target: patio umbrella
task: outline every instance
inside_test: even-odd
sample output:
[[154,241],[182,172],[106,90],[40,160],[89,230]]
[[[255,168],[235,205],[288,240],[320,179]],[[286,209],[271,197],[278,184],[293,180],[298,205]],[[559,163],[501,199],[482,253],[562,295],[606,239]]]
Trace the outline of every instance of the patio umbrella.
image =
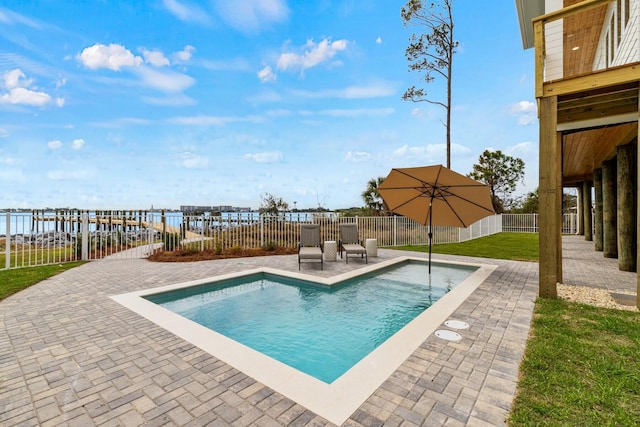
[[467,227],[479,220],[494,213],[490,191],[488,186],[451,170],[441,165],[392,169],[388,176],[377,188],[378,192],[392,212],[413,219],[421,224],[429,227],[429,275],[431,272],[431,259],[432,229],[434,225],[444,226]]

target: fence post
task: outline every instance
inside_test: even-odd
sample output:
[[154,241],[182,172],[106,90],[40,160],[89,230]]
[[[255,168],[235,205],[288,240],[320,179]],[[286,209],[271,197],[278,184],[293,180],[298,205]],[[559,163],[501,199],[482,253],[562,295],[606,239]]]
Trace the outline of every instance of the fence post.
[[263,247],[264,247],[264,215],[260,214],[260,246]]
[[89,250],[88,252],[89,232],[89,222],[88,213],[82,213],[82,229],[81,233],[82,238],[81,247],[81,259],[84,261],[88,260]]
[[11,253],[11,213],[7,211],[6,216],[6,224],[5,255],[5,268],[10,269]]
[[394,215],[392,218],[393,218],[393,234],[392,238],[393,242],[393,246],[397,246],[397,216]]

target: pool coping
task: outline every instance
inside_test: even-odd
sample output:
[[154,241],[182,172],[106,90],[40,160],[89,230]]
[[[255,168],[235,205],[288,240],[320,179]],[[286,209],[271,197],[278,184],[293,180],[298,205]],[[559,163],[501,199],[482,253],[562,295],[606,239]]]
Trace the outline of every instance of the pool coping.
[[433,263],[479,267],[476,271],[386,341],[331,384],[327,384],[220,334],[146,300],[144,296],[207,283],[262,273],[273,274],[330,286],[352,278],[407,261],[425,262],[425,258],[402,256],[327,278],[320,278],[302,273],[263,267],[112,296],[113,300],[196,346],[267,386],[332,422],[340,425],[424,342],[497,267],[497,265],[451,261]]

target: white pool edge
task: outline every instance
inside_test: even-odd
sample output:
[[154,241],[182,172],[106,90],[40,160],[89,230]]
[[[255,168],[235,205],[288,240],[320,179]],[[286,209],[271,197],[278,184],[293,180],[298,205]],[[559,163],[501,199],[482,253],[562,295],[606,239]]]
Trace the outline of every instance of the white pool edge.
[[479,267],[476,271],[440,299],[331,384],[327,384],[164,308],[143,298],[148,295],[259,273],[266,273],[320,283],[329,286],[360,275],[409,260],[425,262],[425,258],[409,257],[400,257],[328,278],[323,278],[265,267],[113,296],[113,300],[162,327],[274,390],[334,423],[340,425],[424,342],[497,267],[496,265],[475,264],[449,261],[436,263]]

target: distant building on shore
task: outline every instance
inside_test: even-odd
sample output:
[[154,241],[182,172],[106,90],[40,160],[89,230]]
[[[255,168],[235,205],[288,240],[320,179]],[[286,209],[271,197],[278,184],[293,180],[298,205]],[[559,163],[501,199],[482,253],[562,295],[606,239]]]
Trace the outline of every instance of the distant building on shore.
[[185,214],[195,214],[209,212],[252,212],[251,208],[247,207],[236,207],[228,205],[212,206],[202,206],[180,205],[180,211]]

